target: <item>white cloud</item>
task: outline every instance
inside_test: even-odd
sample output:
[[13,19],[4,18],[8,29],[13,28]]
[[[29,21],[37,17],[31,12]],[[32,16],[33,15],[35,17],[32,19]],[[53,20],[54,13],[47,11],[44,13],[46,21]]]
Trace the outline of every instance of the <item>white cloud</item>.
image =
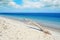
[[27,0],[23,0],[24,4],[23,2],[23,5],[19,5],[12,1],[9,2],[9,5],[13,7],[22,9],[27,8],[35,8],[48,7],[60,7],[60,0],[39,0],[38,2],[38,0],[35,2]]
[[21,8],[21,6],[16,4],[16,3],[12,1],[7,4],[9,5],[16,8]]
[[39,8],[43,6],[45,6],[39,2],[27,2],[29,3],[26,2],[23,6],[23,7],[34,8]]
[[33,2],[25,1],[23,5],[22,6],[15,3],[16,2],[11,1],[10,0],[9,5],[16,8],[39,8],[43,6],[45,6],[39,2]]
[[51,8],[53,6],[56,7],[60,7],[60,0],[43,0],[41,1],[45,6],[49,6],[49,4]]

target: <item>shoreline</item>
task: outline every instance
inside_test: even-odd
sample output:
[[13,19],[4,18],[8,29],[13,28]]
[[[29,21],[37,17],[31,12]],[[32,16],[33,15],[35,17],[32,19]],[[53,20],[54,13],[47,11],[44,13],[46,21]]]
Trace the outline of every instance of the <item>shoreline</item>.
[[[46,28],[45,26],[42,26],[38,24],[37,23],[35,24],[35,22],[34,21],[25,20],[26,21],[29,23],[27,24],[23,22],[24,20],[22,22],[16,19],[10,19],[10,18],[0,17],[0,23],[1,25],[0,25],[0,29],[2,29],[1,31],[3,31],[4,34],[2,34],[2,33],[0,34],[1,35],[1,34],[4,35],[4,38],[3,37],[1,37],[2,38],[2,40],[7,40],[8,37],[8,40],[11,40],[12,39],[12,40],[17,40],[18,39],[18,40],[57,40],[57,39],[60,40],[60,33],[58,33],[57,31],[53,31],[52,29]],[[43,31],[37,31],[37,30],[34,30],[35,28],[33,28],[32,29],[27,26],[32,26],[32,27],[35,27],[35,26],[38,27],[38,26],[40,27],[40,26],[43,28],[45,27],[45,29]],[[50,34],[48,35],[48,34],[46,34],[48,30],[51,33],[51,35]],[[46,33],[45,33],[46,30]],[[32,24],[31,23],[32,22]],[[1,28],[1,27],[3,27]],[[45,30],[45,29],[47,29]],[[12,38],[10,39],[10,38]],[[29,21],[29,22],[28,21]],[[36,24],[37,24],[37,25]],[[2,29],[3,28],[3,29]],[[6,35],[7,35],[7,36]]]
[[[49,27],[44,25],[40,23],[37,24],[39,24],[44,28],[54,31],[60,32],[60,29],[57,29],[50,26]],[[22,20],[17,18],[12,17],[14,18],[8,17],[0,16],[1,17],[7,18],[10,19],[21,22],[25,23],[23,22],[25,21],[22,17]],[[28,18],[27,22],[29,20]],[[31,20],[31,19],[30,18],[30,20]],[[32,21],[33,21],[33,20],[32,19]],[[35,22],[35,21],[34,20],[34,22]]]

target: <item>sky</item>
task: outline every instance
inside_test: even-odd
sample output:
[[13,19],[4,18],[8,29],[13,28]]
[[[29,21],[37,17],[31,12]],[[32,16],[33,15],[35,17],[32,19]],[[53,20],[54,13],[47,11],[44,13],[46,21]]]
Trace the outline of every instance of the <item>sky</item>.
[[60,13],[60,0],[1,0],[0,3],[0,13],[6,13],[4,12],[13,13]]

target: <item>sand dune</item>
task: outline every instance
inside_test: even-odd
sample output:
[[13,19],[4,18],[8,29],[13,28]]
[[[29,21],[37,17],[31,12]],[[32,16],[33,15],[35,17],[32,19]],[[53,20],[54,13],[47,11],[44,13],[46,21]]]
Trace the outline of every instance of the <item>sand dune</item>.
[[[5,17],[0,17],[0,40],[60,40],[60,33],[56,31],[53,31],[49,29],[46,29],[34,22],[31,23],[31,21],[30,22],[27,22],[27,21],[25,23],[17,20],[10,19]],[[41,30],[38,31],[39,30],[33,29],[34,27],[38,27],[39,29],[41,29]],[[45,31],[48,31],[50,34],[46,34]],[[31,29],[30,27],[32,27]],[[42,32],[41,30],[43,30]],[[46,30],[44,31],[44,30]],[[40,27],[40,28],[39,27]],[[42,28],[42,29],[41,28]],[[50,35],[51,34],[51,35]]]

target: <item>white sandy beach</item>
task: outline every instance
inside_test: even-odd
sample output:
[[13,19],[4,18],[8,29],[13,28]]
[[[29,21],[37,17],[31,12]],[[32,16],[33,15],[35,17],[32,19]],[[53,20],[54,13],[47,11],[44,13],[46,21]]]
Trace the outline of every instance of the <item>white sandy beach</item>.
[[[5,17],[0,17],[0,40],[60,40],[60,33],[56,31],[54,31],[48,28],[47,29],[43,27],[41,25],[42,29],[44,29],[45,31],[49,31],[50,34],[47,34],[42,31],[35,30],[36,29],[28,28],[32,26],[32,27],[38,27],[36,25],[28,24],[28,22],[25,23],[17,20],[10,19]],[[30,22],[30,23],[32,23]],[[51,34],[51,35],[50,34]]]

